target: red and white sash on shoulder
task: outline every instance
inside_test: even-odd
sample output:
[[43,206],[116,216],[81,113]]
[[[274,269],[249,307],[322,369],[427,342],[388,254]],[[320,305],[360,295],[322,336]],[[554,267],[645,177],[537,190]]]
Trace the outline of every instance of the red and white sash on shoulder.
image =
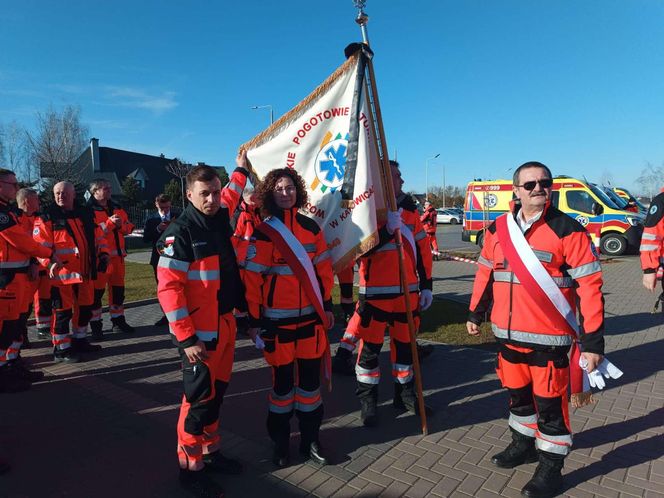
[[579,330],[576,316],[568,302],[551,276],[541,263],[528,243],[510,212],[496,219],[496,231],[499,242],[512,270],[518,279],[545,314],[562,328],[573,332],[578,336]]
[[305,293],[311,302],[320,318],[326,330],[329,324],[323,305],[323,300],[313,264],[308,254],[302,244],[286,226],[281,220],[276,217],[272,216],[256,227],[256,229],[261,231],[272,241],[296,276],[302,285]]

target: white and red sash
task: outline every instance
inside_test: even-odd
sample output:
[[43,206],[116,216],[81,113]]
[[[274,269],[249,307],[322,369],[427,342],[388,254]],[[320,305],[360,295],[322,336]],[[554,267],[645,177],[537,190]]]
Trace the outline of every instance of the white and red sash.
[[580,349],[578,345],[579,329],[576,316],[568,302],[550,275],[536,256],[510,212],[496,219],[496,231],[500,245],[513,271],[530,296],[543,311],[546,316],[558,324],[561,328],[573,331],[576,339],[572,344],[570,363],[571,394],[581,393],[589,390],[587,373],[579,368]]
[[555,322],[560,328],[565,329],[577,335],[579,331],[576,316],[564,295],[539,260],[528,243],[510,212],[496,219],[496,231],[500,245],[513,271],[530,296],[543,311],[546,316]]
[[308,254],[300,242],[281,220],[273,216],[266,220],[256,228],[265,234],[273,243],[279,251],[302,285],[305,293],[311,302],[320,318],[326,330],[328,327],[328,320],[323,305],[323,300],[313,264]]

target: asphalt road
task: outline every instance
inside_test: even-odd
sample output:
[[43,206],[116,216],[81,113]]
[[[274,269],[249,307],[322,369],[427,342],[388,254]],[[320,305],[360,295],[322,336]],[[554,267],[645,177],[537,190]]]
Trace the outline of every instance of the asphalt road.
[[479,247],[475,243],[461,241],[462,225],[438,224],[437,227],[437,240],[441,251],[462,250],[465,252],[469,250],[479,250]]

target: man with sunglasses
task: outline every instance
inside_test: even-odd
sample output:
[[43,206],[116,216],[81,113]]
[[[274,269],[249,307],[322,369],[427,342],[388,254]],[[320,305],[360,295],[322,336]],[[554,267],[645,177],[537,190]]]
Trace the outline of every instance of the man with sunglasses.
[[[485,314],[491,309],[492,330],[499,344],[497,373],[502,385],[509,390],[511,445],[490,459],[497,467],[512,468],[525,463],[540,461],[533,477],[521,491],[527,497],[552,497],[561,489],[563,461],[571,449],[572,439],[568,408],[568,385],[570,374],[568,355],[578,333],[581,349],[580,355],[573,354],[573,362],[585,361],[589,373],[600,363],[604,354],[602,276],[598,254],[583,226],[551,205],[549,201],[553,183],[550,169],[540,162],[528,162],[516,169],[513,179],[514,200],[510,205],[510,211],[496,219],[487,230],[475,280],[467,328],[470,335],[477,335]],[[576,323],[576,301],[581,318],[581,327]]]

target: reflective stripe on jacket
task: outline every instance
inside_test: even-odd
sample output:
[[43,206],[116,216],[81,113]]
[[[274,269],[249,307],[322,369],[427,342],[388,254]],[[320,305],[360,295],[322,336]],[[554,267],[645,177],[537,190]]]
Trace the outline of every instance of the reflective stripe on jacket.
[[640,253],[641,267],[645,273],[654,273],[664,260],[664,193],[660,193],[653,199],[644,223],[644,230],[642,236],[640,248]]
[[247,171],[238,167],[232,174],[230,184],[221,190],[221,207],[215,216],[206,216],[190,204],[180,216],[171,222],[156,244],[160,256],[157,267],[158,287],[158,298],[169,322],[169,327],[177,345],[184,348],[195,344],[197,339],[215,342],[222,327],[221,315],[232,311],[243,292],[236,260],[231,241],[230,215],[236,208],[247,179]]
[[[269,320],[272,325],[318,320],[316,311],[295,274],[271,240],[259,231],[255,231],[255,240],[248,249],[244,278],[250,320],[255,327],[261,324],[261,319]],[[325,309],[332,311],[331,292],[333,284],[333,276],[331,260],[323,233],[317,223],[293,208],[282,212],[280,217],[286,226],[302,244],[313,264],[320,287]]]
[[[109,200],[106,208],[102,207],[92,196],[88,201],[87,204],[92,210],[94,214],[96,223],[101,229],[105,236],[110,256],[126,257],[125,242],[124,236],[132,233],[134,226],[129,220],[126,211],[113,201]],[[122,221],[121,226],[118,227],[108,219],[114,215],[118,215]]]
[[[602,272],[598,254],[587,232],[578,222],[547,203],[542,216],[525,232],[524,236],[541,263],[557,284],[573,310],[576,310],[577,297],[579,302],[579,311],[582,317],[581,340],[585,351],[604,354],[603,330],[604,302],[601,290],[602,284]],[[543,313],[524,286],[519,283],[504,255],[497,236],[495,222],[485,232],[484,244],[479,261],[470,307],[470,321],[480,324],[492,301],[491,321],[494,333],[498,339],[518,345],[544,347],[568,346],[574,340],[567,329],[561,329]],[[519,216],[513,212],[504,215]],[[570,279],[576,284],[571,286]]]

